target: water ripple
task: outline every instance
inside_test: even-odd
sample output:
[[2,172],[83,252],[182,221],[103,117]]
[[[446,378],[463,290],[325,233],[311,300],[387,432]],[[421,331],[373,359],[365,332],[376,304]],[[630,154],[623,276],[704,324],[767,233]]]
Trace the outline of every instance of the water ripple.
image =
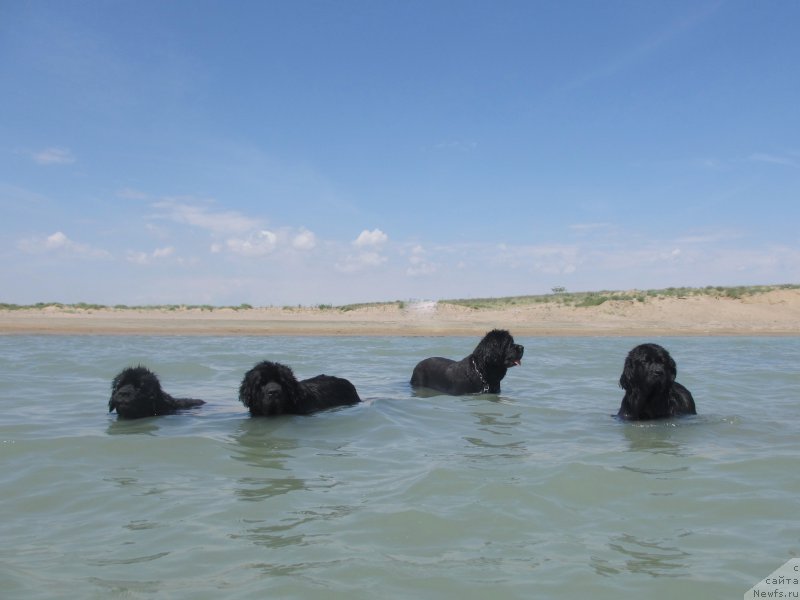
[[[679,380],[694,392],[699,416],[651,423],[626,423],[613,418],[622,396],[617,383],[625,354],[638,340],[619,338],[525,338],[526,362],[508,373],[500,395],[418,397],[408,386],[409,373],[420,356],[464,356],[475,343],[467,338],[271,338],[0,336],[0,485],[5,492],[0,508],[0,571],[5,597],[50,598],[69,590],[77,597],[220,597],[351,598],[398,597],[481,598],[502,592],[503,597],[736,597],[800,551],[794,516],[800,485],[795,466],[800,450],[800,338],[668,338],[656,340],[669,348],[679,365]],[[266,358],[288,362],[302,378],[324,372],[349,377],[367,402],[357,406],[307,417],[251,419],[237,400],[238,383],[246,369]],[[106,413],[110,381],[120,368],[138,362],[155,368],[167,390],[205,398],[209,404],[187,414],[124,422]]]

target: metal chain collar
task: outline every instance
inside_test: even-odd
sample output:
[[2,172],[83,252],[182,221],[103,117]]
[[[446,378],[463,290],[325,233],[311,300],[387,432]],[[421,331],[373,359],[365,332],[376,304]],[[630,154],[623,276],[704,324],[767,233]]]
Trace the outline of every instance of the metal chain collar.
[[473,358],[471,361],[473,367],[484,387],[480,393],[488,393],[490,388],[489,384],[486,381],[483,375],[477,367]]

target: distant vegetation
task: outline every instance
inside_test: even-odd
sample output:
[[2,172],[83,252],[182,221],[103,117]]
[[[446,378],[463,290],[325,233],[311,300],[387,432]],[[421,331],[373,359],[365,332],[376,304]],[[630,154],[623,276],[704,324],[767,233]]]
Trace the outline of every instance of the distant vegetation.
[[346,312],[369,308],[396,306],[398,309],[403,310],[406,306],[406,302],[402,301],[394,301],[392,302],[361,303],[345,305],[338,307],[340,311]]
[[295,306],[286,305],[281,308],[286,311],[295,311],[308,310],[309,308],[324,311],[334,311],[347,312],[370,308],[385,307],[396,307],[402,310],[407,304],[403,301],[389,301],[385,302],[359,303],[336,306],[332,304],[318,304],[310,307],[299,304]]
[[[800,285],[793,284],[784,285],[724,287],[720,286],[711,286],[700,288],[686,287],[639,291],[615,291],[569,292],[563,287],[555,287],[550,294],[490,298],[450,299],[438,301],[441,303],[477,309],[500,309],[518,306],[549,303],[577,307],[589,307],[601,305],[609,301],[645,303],[649,300],[661,298],[685,298],[696,296],[722,297],[736,299],[783,289],[800,289]],[[244,303],[234,306],[192,305],[136,305],[132,306],[121,304],[110,306],[82,302],[73,304],[67,304],[56,302],[41,302],[30,305],[22,305],[7,303],[0,303],[0,310],[23,310],[52,308],[69,311],[114,310],[157,310],[170,311],[193,310],[209,311],[222,310],[251,310],[254,306]],[[314,309],[318,310],[348,312],[371,308],[395,307],[401,310],[407,308],[409,302],[397,300],[389,302],[359,303],[337,306],[330,304],[319,304],[311,307],[300,305],[282,307],[286,311]]]
[[13,310],[44,309],[51,308],[65,310],[85,311],[98,310],[163,310],[167,311],[194,310],[211,311],[224,309],[235,310],[248,310],[253,308],[252,305],[243,303],[237,306],[190,305],[134,305],[132,306],[121,304],[111,306],[81,302],[80,303],[68,304],[56,302],[41,302],[30,305],[24,305],[5,303],[0,303],[0,310]]
[[635,291],[568,292],[563,288],[553,288],[553,294],[516,296],[508,297],[441,300],[442,303],[478,309],[498,309],[535,304],[552,303],[565,306],[582,307],[597,306],[609,301],[632,302],[645,302],[650,299],[667,298],[684,298],[696,296],[722,297],[736,299],[781,289],[800,289],[800,285],[788,284],[768,286],[739,286],[733,287],[711,286],[700,288],[683,287],[677,288],[673,287],[655,290]]

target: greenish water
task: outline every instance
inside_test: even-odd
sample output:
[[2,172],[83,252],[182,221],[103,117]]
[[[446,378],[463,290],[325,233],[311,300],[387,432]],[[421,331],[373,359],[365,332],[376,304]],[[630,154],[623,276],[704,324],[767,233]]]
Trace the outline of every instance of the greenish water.
[[[416,360],[432,355],[463,357],[478,341],[471,338],[326,338],[0,336],[0,598],[439,598],[736,598],[800,551],[800,370],[800,338],[518,338],[527,347],[523,365],[508,372],[500,396],[416,398],[407,383]],[[362,405],[305,417],[250,419],[235,397],[242,374],[257,361],[267,358],[287,363],[303,378],[325,372],[350,378],[365,401]],[[635,425],[613,419],[622,395],[617,383],[626,351],[643,340],[665,344],[678,363],[678,379],[693,392],[700,415],[682,420]],[[122,422],[106,412],[110,381],[121,368],[138,362],[153,368],[169,393],[204,398],[210,404],[189,414]]]

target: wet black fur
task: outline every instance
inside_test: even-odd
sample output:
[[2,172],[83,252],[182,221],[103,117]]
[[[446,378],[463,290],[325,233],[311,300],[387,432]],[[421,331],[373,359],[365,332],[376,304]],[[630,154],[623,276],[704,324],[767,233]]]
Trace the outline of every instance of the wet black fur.
[[289,367],[279,363],[264,361],[255,366],[245,374],[239,390],[239,399],[249,409],[251,416],[268,416],[284,414],[298,414],[303,415],[338,406],[351,405],[361,401],[352,383],[345,379],[333,376],[319,375],[309,379],[298,381]]
[[111,396],[108,404],[109,412],[116,411],[119,418],[130,419],[161,415],[172,414],[180,410],[194,407],[204,404],[203,400],[184,398],[175,398],[163,391],[156,375],[146,367],[138,366],[124,369],[114,379],[112,383]]
[[630,351],[626,358],[619,384],[625,392],[618,414],[622,418],[632,420],[644,420],[671,417],[696,413],[695,403],[689,390],[675,380],[677,373],[676,365],[668,351],[658,344],[649,343],[637,346]]
[[452,395],[460,395],[474,393],[500,393],[500,381],[506,376],[507,369],[520,364],[525,348],[521,345],[515,344],[512,336],[508,331],[496,329],[487,333],[471,354],[458,361],[440,357],[427,358],[418,363],[413,371],[410,383],[415,387],[427,388]]

